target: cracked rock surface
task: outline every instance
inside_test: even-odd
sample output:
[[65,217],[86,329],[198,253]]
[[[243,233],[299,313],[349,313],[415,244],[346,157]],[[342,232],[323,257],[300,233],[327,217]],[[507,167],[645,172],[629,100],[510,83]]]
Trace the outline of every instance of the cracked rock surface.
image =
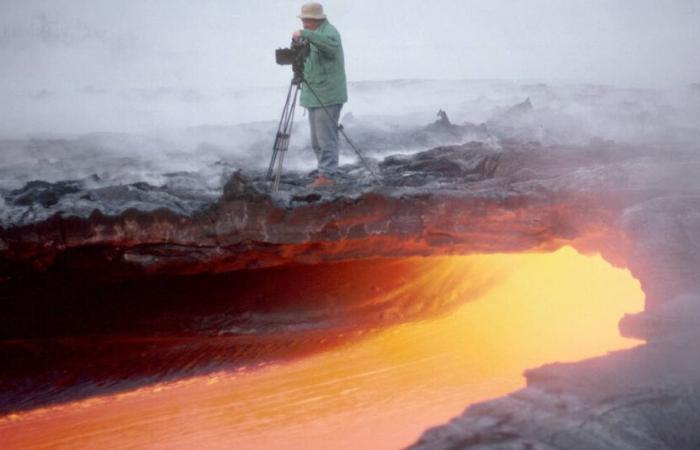
[[[219,195],[188,189],[184,174],[158,187],[143,183],[93,188],[88,181],[47,183],[36,181],[3,194],[3,203],[13,208],[4,217],[0,234],[0,282],[7,285],[47,274],[79,274],[95,283],[150,276],[226,272],[242,269],[379,257],[463,253],[549,251],[568,244],[583,252],[601,253],[609,262],[626,267],[639,279],[646,295],[646,312],[622,320],[623,333],[648,340],[640,347],[577,363],[550,365],[527,372],[527,388],[500,399],[475,405],[446,425],[427,431],[414,447],[423,449],[460,448],[630,448],[698,448],[700,444],[700,332],[700,189],[698,149],[624,145],[606,141],[592,141],[587,145],[540,144],[528,140],[503,138],[497,146],[476,142],[437,147],[410,155],[396,155],[369,162],[382,183],[378,184],[360,164],[343,166],[337,183],[331,189],[307,189],[311,176],[297,172],[284,173],[279,193],[270,193],[270,183],[262,172],[238,171],[231,174]],[[441,120],[432,127],[459,133],[449,122]],[[510,112],[515,115],[528,114],[527,102]]]

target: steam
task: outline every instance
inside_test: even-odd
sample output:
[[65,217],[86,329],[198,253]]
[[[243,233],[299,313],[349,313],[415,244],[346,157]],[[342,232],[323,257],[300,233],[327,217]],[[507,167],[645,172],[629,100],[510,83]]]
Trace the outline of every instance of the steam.
[[[265,170],[291,74],[289,68],[274,65],[273,49],[286,45],[297,23],[298,5],[278,0],[263,4],[212,0],[196,6],[183,0],[143,2],[6,0],[0,6],[0,190],[14,189],[31,180],[85,179],[98,184],[145,182],[159,185],[172,173],[189,173],[205,181],[205,189],[218,189],[223,176],[236,168]],[[343,109],[348,131],[371,157],[424,149],[404,143],[376,145],[376,134],[407,133],[433,122],[438,109],[446,110],[452,123],[495,123],[508,108],[529,98],[533,107],[528,115],[501,125],[526,130],[529,138],[545,143],[584,144],[594,139],[649,145],[697,145],[700,114],[700,65],[693,63],[700,52],[700,5],[691,0],[678,0],[663,6],[649,0],[636,2],[634,10],[607,2],[537,0],[496,5],[448,0],[435,5],[415,0],[400,2],[346,2],[327,0],[323,6],[342,33],[346,52],[350,100]],[[316,164],[309,146],[307,120],[299,108],[287,168],[310,171]],[[352,162],[355,156],[345,148],[340,163]]]
[[[117,90],[87,90],[73,93],[75,104],[58,95],[41,98],[26,98],[9,121],[18,120],[22,114],[33,115],[34,124],[58,121],[52,133],[27,132],[25,136],[0,140],[0,189],[15,189],[34,179],[54,182],[69,179],[90,179],[97,184],[118,184],[144,181],[156,185],[162,185],[167,174],[189,172],[207,181],[207,189],[217,190],[231,171],[237,169],[264,170],[268,163],[286,87],[241,90],[236,92],[161,89],[125,91]],[[388,154],[426,149],[400,140],[395,146],[380,142],[380,138],[418,130],[437,119],[435,113],[441,109],[446,110],[452,123],[486,123],[491,129],[512,130],[524,133],[525,139],[548,144],[586,145],[592,140],[608,140],[630,144],[697,148],[700,136],[700,89],[693,87],[663,90],[618,88],[596,85],[568,85],[526,84],[498,81],[443,81],[398,80],[349,83],[351,101],[342,109],[347,133],[371,156],[380,158]],[[298,108],[286,167],[293,170],[313,170],[316,159],[309,147],[308,126],[303,109]],[[529,98],[532,108],[525,115],[503,119],[505,111]],[[78,120],[72,125],[71,107],[91,109],[90,120]],[[356,156],[344,145],[340,163],[353,162]],[[443,141],[435,141],[434,145],[457,143],[445,136]],[[62,108],[61,118],[49,118]]]
[[[196,5],[183,1],[158,0],[147,2],[5,0],[0,6],[0,98],[2,102],[0,136],[34,133],[84,133],[98,131],[136,132],[211,124],[236,124],[276,119],[291,72],[274,64],[273,49],[288,44],[292,31],[300,26],[296,17],[300,4],[278,1],[267,2],[211,0]],[[700,53],[700,4],[693,0],[677,0],[663,5],[651,0],[636,1],[634,10],[614,2],[534,0],[485,6],[483,2],[447,0],[434,5],[417,0],[378,2],[358,1],[351,6],[339,0],[327,0],[324,4],[330,18],[343,35],[348,75],[350,81],[432,79],[438,80],[473,79],[532,80],[518,84],[545,82],[549,85],[586,84],[664,88],[683,87],[700,82],[700,67],[695,56]],[[396,97],[385,91],[366,97],[353,92],[347,108],[357,114],[392,114],[422,103],[426,110],[454,108],[444,100],[467,101],[463,94],[436,87]],[[464,120],[486,120],[480,109]]]

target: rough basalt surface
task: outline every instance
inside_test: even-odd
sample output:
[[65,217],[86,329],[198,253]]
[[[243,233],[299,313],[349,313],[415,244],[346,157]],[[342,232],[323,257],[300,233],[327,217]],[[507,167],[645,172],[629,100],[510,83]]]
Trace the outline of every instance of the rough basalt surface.
[[[91,190],[77,183],[31,183],[4,196],[4,202],[24,211],[0,230],[0,279],[5,286],[53,276],[72,277],[95,283],[152,276],[227,272],[242,269],[391,256],[466,253],[548,251],[569,244],[583,252],[597,252],[615,264],[627,267],[641,282],[647,298],[647,312],[623,320],[621,327],[626,334],[646,338],[648,343],[637,348],[578,363],[551,365],[527,372],[528,387],[507,397],[473,406],[446,426],[427,431],[415,448],[696,448],[700,443],[700,352],[700,275],[700,164],[695,151],[632,147],[596,140],[585,146],[550,146],[505,139],[495,146],[474,142],[369,162],[382,183],[378,184],[362,166],[344,166],[334,188],[308,189],[309,175],[289,172],[283,176],[280,192],[272,194],[263,173],[232,173],[219,198],[162,186],[139,184]],[[443,120],[434,127],[453,127]]]
[[[360,166],[344,166],[339,181],[332,189],[308,189],[309,176],[293,173],[284,175],[279,193],[270,194],[270,185],[262,174],[233,173],[218,199],[187,198],[181,193],[143,184],[117,187],[108,198],[104,188],[91,191],[32,183],[5,199],[42,212],[46,219],[10,226],[0,231],[0,257],[6,278],[22,272],[90,271],[104,280],[155,274],[185,274],[368,257],[551,249],[569,243],[584,251],[602,252],[613,262],[628,265],[643,282],[657,278],[658,268],[646,269],[642,253],[662,244],[654,226],[683,237],[692,230],[697,199],[688,189],[688,178],[679,178],[699,168],[690,155],[665,153],[662,169],[652,149],[642,150],[602,143],[585,147],[547,147],[506,141],[498,150],[477,142],[438,148],[408,156],[392,156],[374,164],[374,171],[381,179],[381,186]],[[678,266],[692,267],[694,254],[668,255],[669,274],[653,284],[662,293],[698,283]],[[120,211],[114,204],[129,204],[136,198],[140,203]],[[654,248],[656,258],[671,250]],[[651,287],[647,292],[652,303],[657,295]]]

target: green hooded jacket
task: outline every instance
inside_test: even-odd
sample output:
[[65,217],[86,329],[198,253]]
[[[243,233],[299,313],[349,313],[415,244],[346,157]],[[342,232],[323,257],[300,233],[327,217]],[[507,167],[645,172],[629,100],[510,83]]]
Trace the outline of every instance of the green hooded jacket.
[[[311,50],[304,66],[304,78],[308,84],[318,96],[324,106],[342,104],[347,101],[347,90],[344,63],[344,55],[340,35],[335,27],[325,20],[315,31],[307,30],[301,30],[302,37],[307,38],[311,44]],[[317,107],[321,105],[308,87],[302,84],[300,103],[303,107]]]

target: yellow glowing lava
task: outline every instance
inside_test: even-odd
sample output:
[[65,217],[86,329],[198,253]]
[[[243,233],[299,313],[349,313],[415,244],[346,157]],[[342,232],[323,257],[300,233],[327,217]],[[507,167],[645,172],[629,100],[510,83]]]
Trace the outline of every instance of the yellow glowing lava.
[[434,289],[449,296],[473,291],[475,271],[485,280],[496,273],[499,280],[488,289],[442,317],[396,326],[366,338],[301,360],[235,374],[221,374],[143,389],[130,393],[0,418],[0,448],[155,448],[312,449],[389,449],[409,445],[426,429],[461,413],[468,404],[507,393],[524,386],[523,371],[549,362],[578,360],[640,344],[619,336],[617,322],[623,314],[641,311],[644,302],[639,283],[625,270],[614,268],[599,257],[585,257],[568,248],[549,254],[495,255],[414,259],[425,266],[424,276],[410,284],[418,297],[422,290]]

